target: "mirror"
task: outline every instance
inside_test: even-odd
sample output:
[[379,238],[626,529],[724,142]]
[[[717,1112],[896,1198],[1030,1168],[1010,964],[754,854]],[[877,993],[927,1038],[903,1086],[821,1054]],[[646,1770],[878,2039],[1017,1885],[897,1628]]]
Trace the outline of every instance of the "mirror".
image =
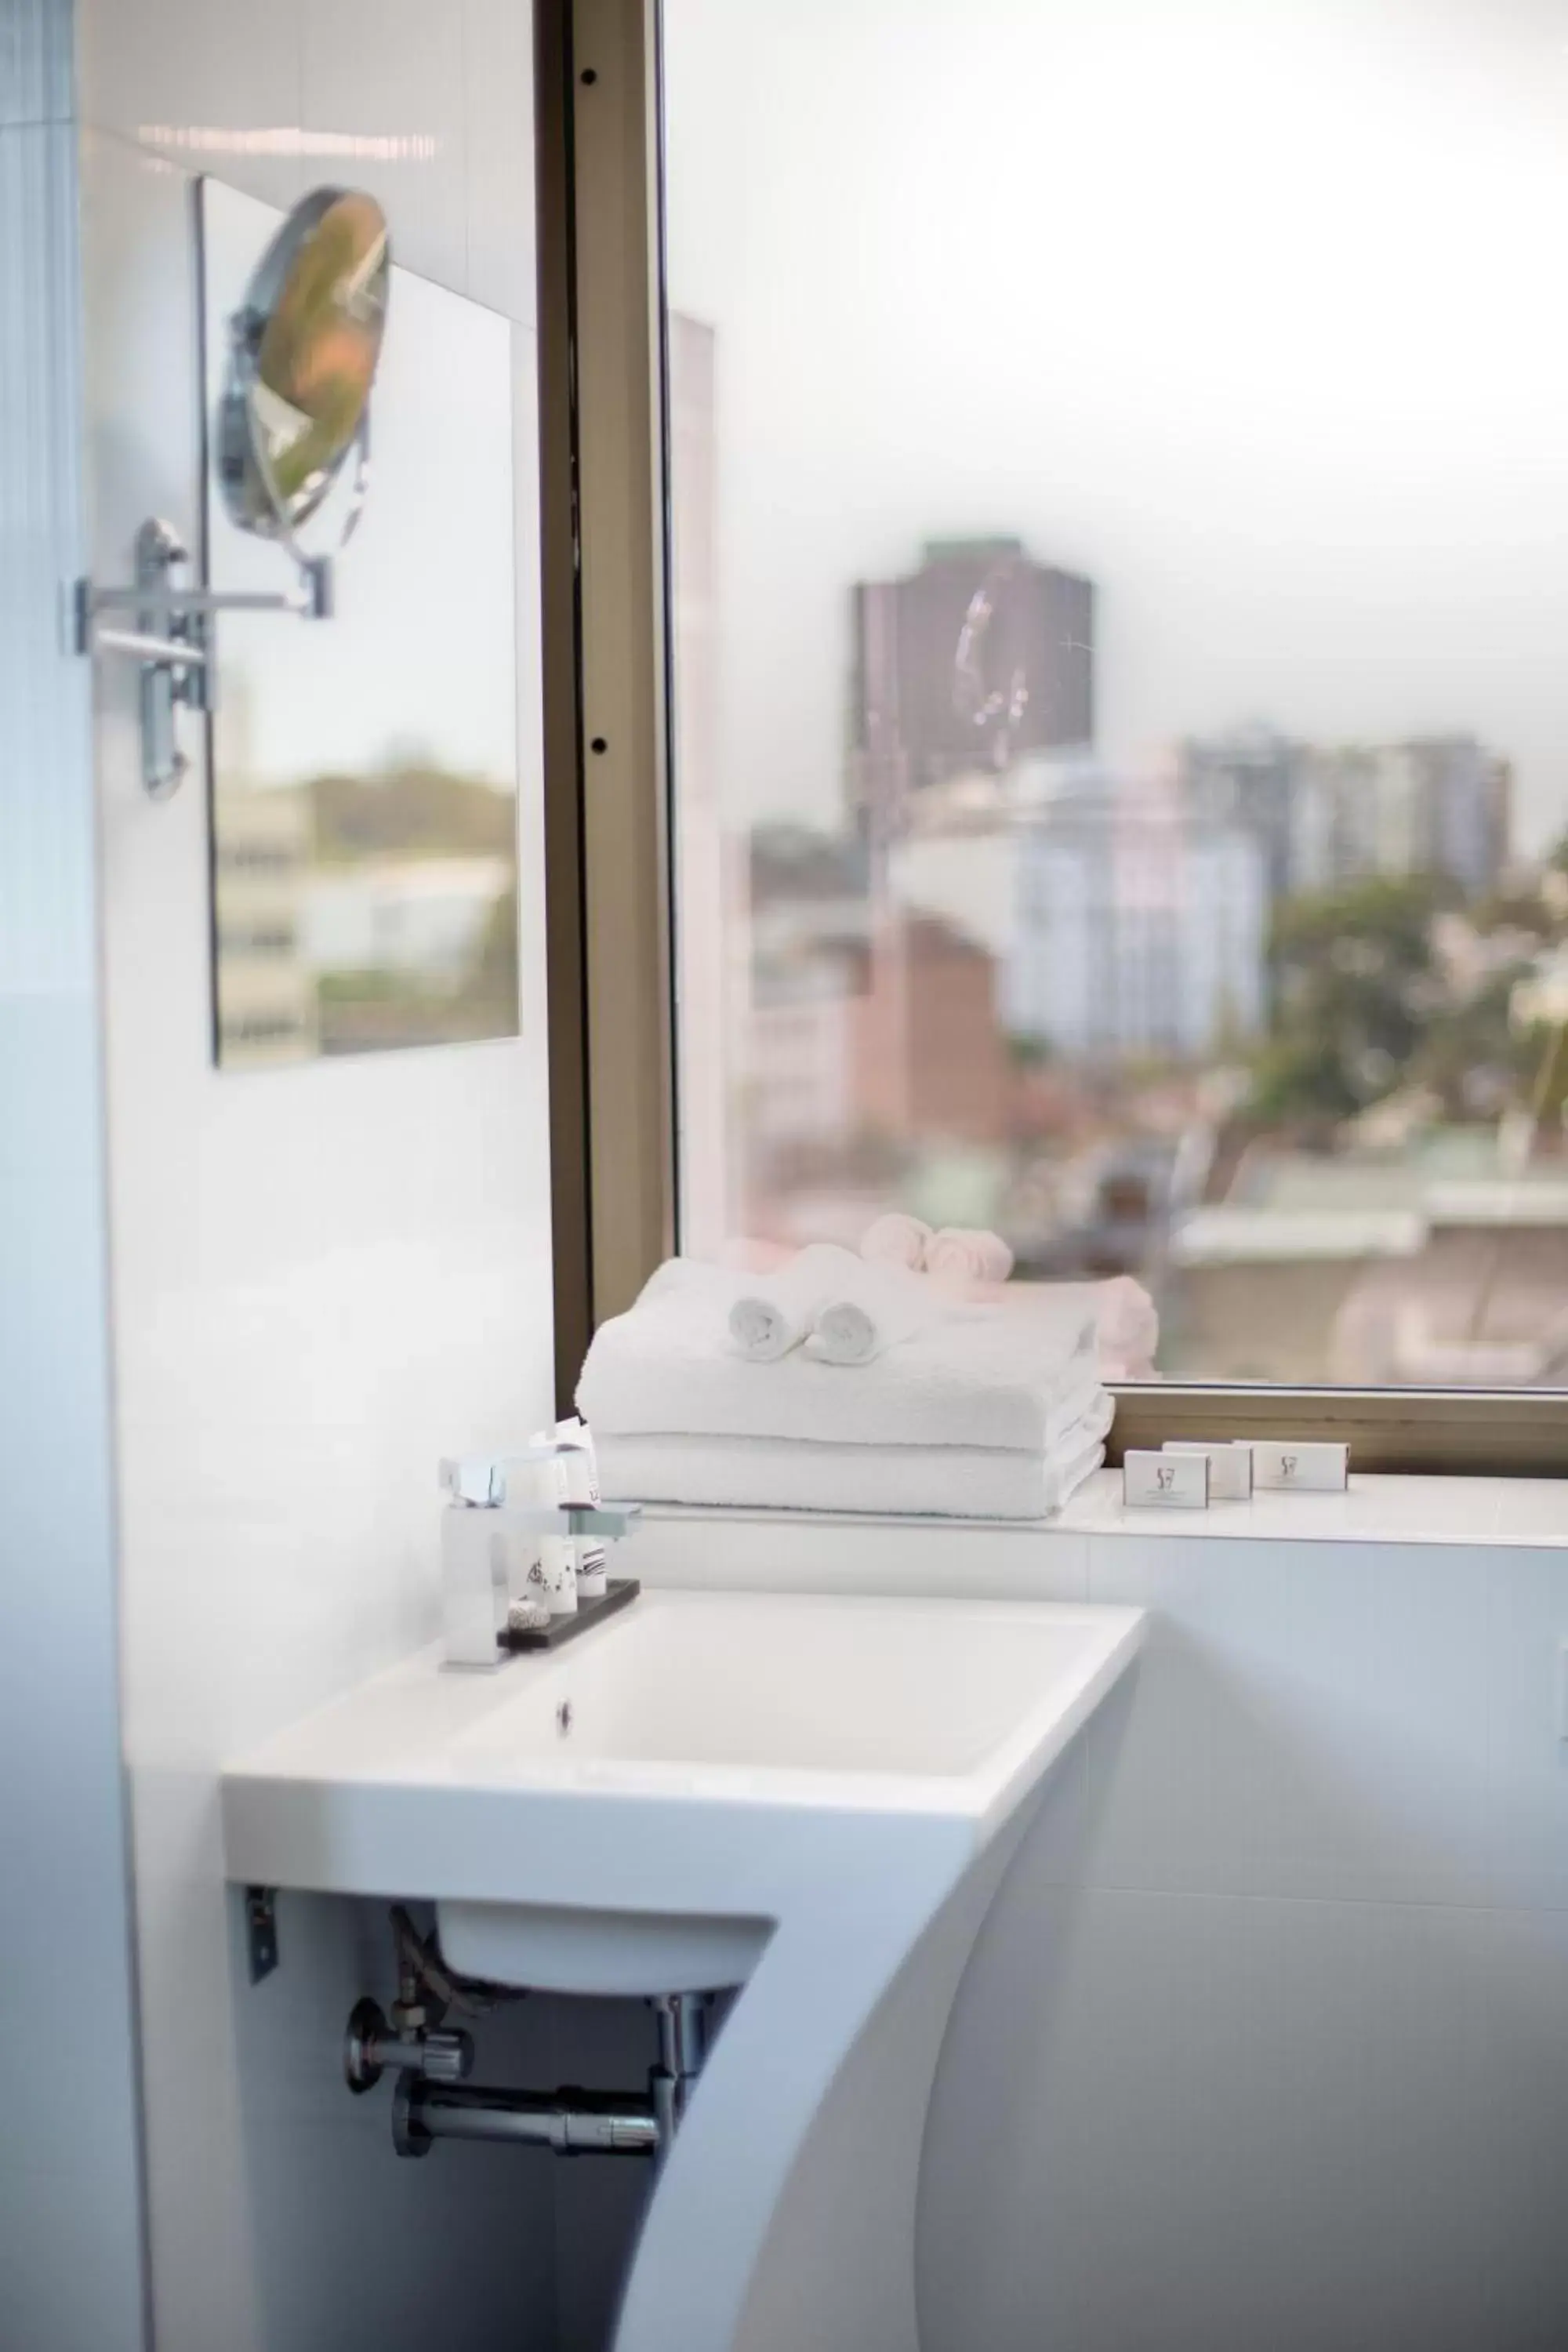
[[344,544],[359,518],[368,459],[370,402],[384,331],[391,266],[387,224],[379,204],[363,193],[324,187],[303,198],[288,215],[258,263],[233,320],[228,371],[219,414],[218,473],[229,515],[243,530],[283,541],[306,564],[296,533],[321,506],[351,455],[356,456],[355,475],[336,534],[336,548]]

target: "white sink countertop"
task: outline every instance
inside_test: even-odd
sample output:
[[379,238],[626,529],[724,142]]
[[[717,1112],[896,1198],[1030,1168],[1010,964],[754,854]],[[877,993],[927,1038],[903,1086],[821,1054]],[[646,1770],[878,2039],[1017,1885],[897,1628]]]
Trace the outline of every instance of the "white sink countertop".
[[[224,1815],[228,1875],[237,1880],[331,1891],[491,1900],[668,1902],[696,1867],[688,1900],[752,1908],[764,1893],[767,1822],[787,1848],[789,1822],[927,1823],[976,1851],[1048,1765],[1127,1664],[1142,1635],[1138,1610],[1047,1603],[655,1590],[560,1653],[521,1655],[492,1675],[443,1672],[438,1647],[419,1654],[271,1738],[224,1771]],[[710,1820],[715,1850],[700,1867],[691,1837],[697,1815]]]

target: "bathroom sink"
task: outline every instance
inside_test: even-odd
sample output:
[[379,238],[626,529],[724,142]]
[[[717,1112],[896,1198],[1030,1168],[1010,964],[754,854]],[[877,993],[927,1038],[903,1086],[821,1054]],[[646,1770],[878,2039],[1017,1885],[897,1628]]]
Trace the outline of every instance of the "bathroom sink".
[[[1063,1709],[1094,1673],[1110,1631],[1100,1613],[949,1602],[772,1595],[720,1596],[666,1591],[647,1595],[637,1610],[510,1696],[456,1743],[462,1756],[487,1772],[538,1786],[674,1797],[685,1807],[721,1803],[814,1808],[951,1811],[979,1823],[990,1817],[1017,1775],[1045,1762]],[[766,1940],[769,1923],[722,1911],[700,1916],[448,1902],[437,1906],[443,1951],[457,1969],[497,1981],[600,1993],[697,1990],[744,1981]]]
[[546,1990],[644,1994],[733,1985],[750,1976],[793,1879],[836,1851],[875,1851],[879,1827],[903,1850],[923,1823],[934,1850],[975,1852],[1044,1769],[1136,1646],[1138,1612],[1053,1604],[668,1591],[647,1591],[631,1610],[556,1655],[521,1656],[492,1677],[450,1675],[426,1653],[333,1704],[230,1768],[224,1781],[230,1875],[247,1882],[434,1897],[447,1959],[461,1972]]
[[1142,1633],[1140,1611],[1047,1602],[659,1589],[559,1653],[521,1656],[489,1675],[444,1672],[438,1650],[421,1654],[276,1737],[225,1770],[223,1801],[227,1874],[240,1883],[434,1902],[448,1965],[496,1981],[602,1996],[741,1988],[656,2179],[614,2337],[618,2352],[795,2352],[803,2341],[904,2347],[919,2340],[912,2296],[920,2148],[931,2082],[958,1977],[1049,1766],[1131,1661]]

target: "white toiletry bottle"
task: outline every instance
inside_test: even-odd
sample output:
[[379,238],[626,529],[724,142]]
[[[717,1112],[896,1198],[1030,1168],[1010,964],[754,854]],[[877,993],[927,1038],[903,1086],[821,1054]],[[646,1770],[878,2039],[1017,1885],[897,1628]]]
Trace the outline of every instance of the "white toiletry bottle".
[[[542,1577],[543,1597],[552,1616],[574,1614],[577,1607],[576,1545],[569,1534],[545,1534],[540,1540],[537,1565]],[[558,1506],[569,1501],[566,1459],[559,1454],[541,1464],[538,1483],[539,1498],[546,1504]],[[553,1432],[541,1431],[531,1439],[531,1445],[546,1446],[555,1443]]]
[[[557,1423],[556,1439],[568,1442],[574,1450],[564,1457],[570,1500],[596,1507],[601,1499],[592,1433],[587,1424],[576,1416]],[[590,1538],[578,1540],[576,1568],[577,1592],[581,1600],[604,1598],[607,1589],[606,1548],[602,1541]]]

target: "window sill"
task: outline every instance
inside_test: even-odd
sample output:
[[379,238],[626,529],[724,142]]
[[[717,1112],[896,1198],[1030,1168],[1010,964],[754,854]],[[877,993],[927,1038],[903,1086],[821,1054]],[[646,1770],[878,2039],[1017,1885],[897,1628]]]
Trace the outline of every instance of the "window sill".
[[1262,1494],[1247,1503],[1215,1504],[1204,1512],[1123,1508],[1120,1471],[1100,1471],[1058,1516],[1037,1521],[904,1519],[839,1514],[648,1505],[629,1568],[649,1583],[762,1591],[817,1590],[951,1596],[1017,1595],[1020,1574],[1044,1598],[1079,1599],[1087,1540],[1235,1541],[1477,1548],[1525,1551],[1568,1549],[1568,1480],[1355,1475],[1344,1494]]
[[1123,1507],[1120,1471],[1099,1472],[1050,1525],[1059,1529],[1103,1537],[1122,1535],[1410,1545],[1489,1546],[1503,1549],[1568,1549],[1568,1479],[1428,1475],[1354,1475],[1344,1493],[1263,1493],[1247,1502],[1217,1503],[1202,1512]]

